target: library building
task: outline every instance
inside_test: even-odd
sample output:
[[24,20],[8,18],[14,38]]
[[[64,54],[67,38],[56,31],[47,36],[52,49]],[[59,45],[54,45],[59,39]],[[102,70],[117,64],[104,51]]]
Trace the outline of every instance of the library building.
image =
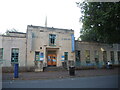
[[68,68],[70,66],[80,67],[83,66],[100,66],[102,67],[108,61],[115,65],[119,65],[120,63],[120,44],[106,44],[100,43],[84,42],[77,40],[75,40],[74,34],[74,30],[70,29],[65,29],[50,27],[46,27],[29,25],[28,24],[26,33],[18,32],[10,32],[6,35],[0,35],[0,63],[2,63],[2,67],[4,68],[8,68],[13,67],[15,63],[18,63],[20,68],[31,69],[35,71],[43,71],[43,68],[46,67],[64,67]]

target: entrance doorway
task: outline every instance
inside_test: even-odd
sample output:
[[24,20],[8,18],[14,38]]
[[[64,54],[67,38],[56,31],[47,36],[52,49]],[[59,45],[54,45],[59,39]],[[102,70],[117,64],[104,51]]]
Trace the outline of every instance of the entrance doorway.
[[60,48],[47,48],[46,51],[47,63],[48,68],[50,65],[50,67],[53,66],[57,66],[57,58],[58,54],[57,56],[58,50]]
[[48,54],[48,61],[47,62],[48,66],[56,66],[57,56],[56,54]]

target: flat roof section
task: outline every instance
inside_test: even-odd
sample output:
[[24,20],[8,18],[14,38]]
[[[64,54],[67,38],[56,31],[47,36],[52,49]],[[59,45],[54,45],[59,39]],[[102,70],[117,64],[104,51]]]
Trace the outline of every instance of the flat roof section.
[[46,29],[46,28],[50,30],[52,29],[53,30],[58,30],[71,31],[75,31],[71,29],[64,29],[60,28],[48,27],[38,26],[28,25],[28,27],[37,28],[41,28]]

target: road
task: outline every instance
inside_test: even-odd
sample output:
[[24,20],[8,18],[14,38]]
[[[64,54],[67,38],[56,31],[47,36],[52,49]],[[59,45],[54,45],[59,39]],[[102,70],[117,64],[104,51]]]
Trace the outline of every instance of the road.
[[83,77],[71,78],[57,79],[41,80],[14,80],[10,81],[10,80],[3,81],[3,88],[118,88],[118,75],[113,75],[109,76],[104,76],[88,77]]

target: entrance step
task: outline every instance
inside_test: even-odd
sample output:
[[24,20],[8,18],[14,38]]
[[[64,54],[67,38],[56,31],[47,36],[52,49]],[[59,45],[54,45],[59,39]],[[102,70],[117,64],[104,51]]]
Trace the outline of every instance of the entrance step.
[[36,67],[35,72],[43,72],[43,67],[42,69],[38,68],[37,69]]
[[44,72],[49,72],[60,71],[64,71],[68,70],[62,67],[45,67],[44,70]]

